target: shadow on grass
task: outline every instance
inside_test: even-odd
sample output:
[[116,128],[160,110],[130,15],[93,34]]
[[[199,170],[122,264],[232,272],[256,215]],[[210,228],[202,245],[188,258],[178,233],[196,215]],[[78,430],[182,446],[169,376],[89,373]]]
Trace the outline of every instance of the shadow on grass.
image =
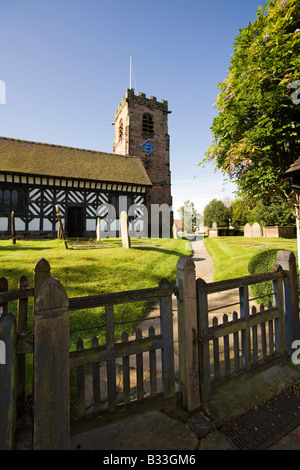
[[158,247],[152,247],[142,246],[140,247],[134,247],[130,248],[133,250],[144,251],[152,251],[170,255],[181,256],[188,256],[180,250],[174,250],[166,249]]

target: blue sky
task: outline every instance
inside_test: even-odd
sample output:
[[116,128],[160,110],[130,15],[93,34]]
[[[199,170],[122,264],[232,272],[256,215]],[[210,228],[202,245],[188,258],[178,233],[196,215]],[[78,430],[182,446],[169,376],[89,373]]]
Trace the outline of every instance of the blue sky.
[[170,152],[172,180],[173,210],[177,218],[177,210],[186,199],[193,201],[198,211],[202,212],[205,205],[212,199],[234,199],[234,185],[225,182],[221,172],[215,173],[212,164],[203,168],[198,166],[211,142],[210,126],[218,112],[211,107],[218,93],[217,84],[225,78],[231,55],[233,42],[240,29],[255,20],[258,6],[267,3],[262,0],[130,0],[126,1],[116,0],[1,0],[0,21],[0,45],[1,55],[0,78],[6,85],[6,103],[0,105],[0,136],[112,152],[114,129],[114,114],[129,85],[130,56],[132,59],[132,86],[137,94],[142,92],[167,101],[172,112],[169,116]]

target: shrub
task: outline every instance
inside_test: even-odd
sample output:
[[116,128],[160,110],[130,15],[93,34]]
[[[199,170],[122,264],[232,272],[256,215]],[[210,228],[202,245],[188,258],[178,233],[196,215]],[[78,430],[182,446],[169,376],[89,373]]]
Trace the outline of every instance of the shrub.
[[[249,274],[256,274],[270,271],[276,263],[276,257],[279,250],[274,248],[275,249],[269,249],[263,250],[253,256],[250,261],[248,265],[248,270]],[[257,302],[266,305],[270,299],[272,302],[272,294],[273,290],[272,281],[267,281],[269,282],[264,282],[251,286],[251,293],[254,298],[258,297]]]

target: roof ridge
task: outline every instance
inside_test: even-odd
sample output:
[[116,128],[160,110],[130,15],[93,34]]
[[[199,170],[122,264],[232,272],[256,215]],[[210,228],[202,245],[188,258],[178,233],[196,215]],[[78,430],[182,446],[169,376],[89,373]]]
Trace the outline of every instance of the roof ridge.
[[95,153],[99,154],[108,155],[121,157],[136,158],[140,159],[140,157],[136,156],[125,155],[107,152],[96,150],[68,146],[64,145],[47,143],[43,142],[31,141],[22,139],[18,139],[9,137],[0,136],[0,139],[18,142],[26,143],[45,146],[63,148],[65,149],[76,150],[87,152]]

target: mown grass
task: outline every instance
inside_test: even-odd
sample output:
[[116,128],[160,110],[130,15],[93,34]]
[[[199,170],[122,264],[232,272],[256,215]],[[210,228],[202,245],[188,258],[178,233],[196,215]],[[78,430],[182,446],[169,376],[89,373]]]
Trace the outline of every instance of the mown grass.
[[[16,288],[20,275],[26,275],[31,286],[33,282],[33,273],[36,262],[43,257],[50,263],[52,276],[58,278],[64,287],[69,298],[147,288],[157,286],[162,278],[168,279],[171,283],[175,282],[176,274],[176,265],[180,256],[187,256],[191,254],[190,244],[187,240],[159,239],[143,239],[131,240],[132,249],[123,248],[120,239],[109,240],[105,239],[102,243],[86,242],[91,248],[85,248],[79,243],[69,242],[69,249],[66,250],[61,240],[18,240],[14,246],[10,240],[0,241],[0,276],[8,278],[9,289]],[[70,348],[73,349],[80,336],[86,343],[94,335],[99,337],[100,342],[105,341],[103,329],[98,331],[74,332],[75,330],[104,324],[104,308],[90,310],[70,312]],[[129,321],[143,317],[151,305],[145,302],[116,306],[114,310],[115,322]],[[31,331],[33,320],[32,311],[29,311],[28,324],[28,330]],[[16,314],[16,305],[12,303],[8,306],[11,312]],[[118,328],[115,336],[120,337],[122,331]],[[132,329],[129,323],[128,329]]]
[[[191,256],[190,242],[182,239],[131,239],[131,249],[123,248],[120,239],[106,239],[98,243],[93,240],[68,241],[69,249],[65,249],[64,243],[60,240],[18,240],[14,246],[11,240],[0,241],[0,277],[5,277],[8,281],[9,289],[17,288],[19,276],[24,275],[28,277],[29,285],[33,285],[33,276],[35,264],[40,258],[44,258],[49,262],[51,269],[51,276],[58,278],[64,287],[69,298],[156,287],[163,277],[168,279],[170,283],[175,283],[177,262],[180,256]],[[75,350],[78,339],[82,339],[85,347],[91,347],[92,336],[98,337],[100,345],[106,342],[105,329],[98,326],[105,325],[105,315],[104,308],[70,311],[70,350]],[[144,317],[151,308],[152,302],[137,302],[114,306],[114,323],[127,322],[133,322],[115,326],[115,340],[119,340],[123,331],[132,332],[136,325],[135,320]],[[26,395],[30,398],[32,391],[32,355],[26,355]],[[71,369],[71,407],[73,415],[76,406],[76,373]],[[32,299],[30,299],[28,313],[28,332],[33,330],[33,316]],[[16,302],[9,302],[9,312],[16,314],[17,307]],[[93,329],[85,328],[97,327]]]
[[261,237],[257,238],[235,237],[212,237],[204,239],[207,249],[213,260],[214,266],[214,280],[219,281],[248,275],[249,273],[248,266],[253,256],[265,249],[288,250],[297,252],[297,239],[269,238],[265,238]]
[[[51,275],[59,279],[64,287],[69,298],[146,288],[157,286],[162,278],[168,279],[171,283],[175,282],[177,261],[180,256],[189,256],[191,253],[189,241],[184,240],[158,239],[148,240],[144,239],[132,240],[132,249],[127,249],[122,247],[120,240],[110,240],[106,239],[95,248],[85,249],[74,248],[70,242],[68,251],[60,240],[18,240],[15,246],[10,240],[0,241],[0,277],[7,277],[9,289],[17,288],[20,275],[26,275],[31,286],[33,282],[34,265],[41,258],[45,258],[51,266]],[[104,323],[104,309],[100,308],[91,310],[70,312],[70,327],[71,331]],[[151,306],[147,303],[135,303],[115,306],[115,322],[120,322],[142,317]],[[70,334],[70,344],[71,350],[79,337],[86,341],[95,334],[103,342],[104,332],[88,331]],[[29,311],[28,324],[28,330],[31,331],[33,318],[31,310]],[[16,313],[16,305],[12,303],[8,306],[11,312]]]

